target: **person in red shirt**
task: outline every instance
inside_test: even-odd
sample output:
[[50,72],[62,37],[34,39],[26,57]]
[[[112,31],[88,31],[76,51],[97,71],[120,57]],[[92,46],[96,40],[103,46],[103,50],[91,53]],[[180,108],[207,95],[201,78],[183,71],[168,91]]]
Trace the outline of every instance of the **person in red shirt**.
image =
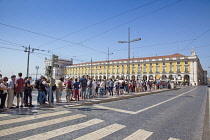
[[23,90],[25,82],[24,81],[21,77],[22,77],[22,73],[18,73],[19,78],[16,80],[16,92],[17,100],[17,104],[16,108],[19,108],[20,99],[21,101],[21,106],[20,107],[23,107],[23,101],[24,103],[23,98]]

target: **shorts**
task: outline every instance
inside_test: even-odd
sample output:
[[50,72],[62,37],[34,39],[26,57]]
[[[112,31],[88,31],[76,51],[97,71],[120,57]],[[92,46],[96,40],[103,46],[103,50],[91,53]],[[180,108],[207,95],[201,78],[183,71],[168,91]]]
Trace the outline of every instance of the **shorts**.
[[73,93],[72,89],[67,89],[66,92],[67,96],[73,95]]
[[23,96],[23,92],[16,92],[16,94],[17,98],[21,97],[22,98]]

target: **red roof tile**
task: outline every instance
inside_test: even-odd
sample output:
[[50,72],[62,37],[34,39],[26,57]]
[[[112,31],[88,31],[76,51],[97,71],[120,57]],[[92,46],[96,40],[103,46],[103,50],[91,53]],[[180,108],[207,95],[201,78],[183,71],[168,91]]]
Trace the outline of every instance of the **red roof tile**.
[[[176,54],[161,56],[148,57],[136,58],[132,58],[129,60],[138,60],[153,59],[168,58],[177,57],[185,57],[187,56],[178,53],[174,53]],[[109,62],[123,61],[127,61],[129,59],[120,59],[116,60],[110,60]],[[103,63],[108,61],[94,61],[96,62],[92,62],[93,63]],[[89,62],[85,63],[73,64],[74,65],[90,64],[91,62]]]

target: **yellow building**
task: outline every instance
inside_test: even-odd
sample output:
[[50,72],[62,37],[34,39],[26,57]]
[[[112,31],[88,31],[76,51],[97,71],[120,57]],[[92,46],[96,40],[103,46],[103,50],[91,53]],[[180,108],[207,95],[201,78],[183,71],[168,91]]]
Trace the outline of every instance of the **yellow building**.
[[[151,57],[137,58],[130,59],[130,79],[151,80],[158,80],[178,82],[184,82],[182,81],[188,82],[193,85],[198,85],[203,83],[203,78],[204,76],[202,67],[198,58],[194,50],[191,52],[191,56],[186,56],[178,53],[170,55],[160,56]],[[80,77],[83,75],[87,75],[90,77],[97,79],[105,79],[107,78],[118,79],[122,78],[127,79],[128,77],[127,69],[128,71],[128,59],[122,59],[118,60],[110,60],[109,63],[107,61],[103,61],[75,64],[66,67],[64,72],[65,76],[76,77]]]

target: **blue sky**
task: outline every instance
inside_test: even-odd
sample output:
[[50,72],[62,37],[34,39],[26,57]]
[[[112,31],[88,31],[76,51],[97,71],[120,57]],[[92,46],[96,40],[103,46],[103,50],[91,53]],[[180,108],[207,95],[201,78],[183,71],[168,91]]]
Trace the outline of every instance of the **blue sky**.
[[[1,59],[0,68],[2,74],[9,77],[13,74],[17,74],[18,72],[22,72],[26,75],[27,54],[21,46],[26,46],[30,45],[33,48],[37,48],[46,50],[46,52],[35,51],[30,58],[30,74],[36,73],[35,66],[40,66],[39,72],[44,74],[44,57],[50,57],[51,53],[47,53],[48,50],[64,59],[74,58],[74,63],[89,62],[92,56],[93,61],[103,60],[107,60],[107,47],[115,54],[110,55],[110,59],[116,59],[127,58],[127,44],[118,44],[118,40],[127,40],[127,31],[129,26],[131,30],[131,39],[142,37],[142,40],[131,44],[131,57],[141,57],[161,55],[169,55],[177,52],[185,55],[189,55],[193,46],[200,59],[203,69],[210,71],[210,53],[210,44],[209,40],[210,34],[210,0],[146,0],[35,0],[0,0],[0,23],[9,25],[23,29],[46,35],[51,37],[43,36],[23,31],[0,24],[0,47],[17,49],[21,51],[0,48],[1,52],[0,59]],[[57,40],[49,37],[60,38],[64,36],[65,41]],[[73,44],[69,42],[78,43]]]

